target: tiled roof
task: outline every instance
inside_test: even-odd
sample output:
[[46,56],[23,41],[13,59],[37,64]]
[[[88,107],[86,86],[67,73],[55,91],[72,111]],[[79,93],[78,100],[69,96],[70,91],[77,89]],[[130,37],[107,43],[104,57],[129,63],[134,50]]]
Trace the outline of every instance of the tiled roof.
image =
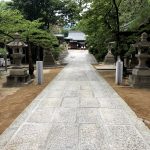
[[68,35],[69,36],[64,39],[70,39],[76,41],[85,41],[86,40],[86,36],[83,32],[75,31],[70,31]]
[[59,37],[64,37],[64,34],[54,34],[54,36]]

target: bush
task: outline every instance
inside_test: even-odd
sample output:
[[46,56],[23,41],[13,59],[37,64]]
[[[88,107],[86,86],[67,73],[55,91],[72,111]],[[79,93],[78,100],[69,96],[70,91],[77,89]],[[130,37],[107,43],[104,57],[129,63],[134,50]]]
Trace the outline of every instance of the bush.
[[61,52],[61,50],[58,46],[57,48],[52,48],[52,51],[51,49],[54,59],[57,60],[59,59],[59,56]]

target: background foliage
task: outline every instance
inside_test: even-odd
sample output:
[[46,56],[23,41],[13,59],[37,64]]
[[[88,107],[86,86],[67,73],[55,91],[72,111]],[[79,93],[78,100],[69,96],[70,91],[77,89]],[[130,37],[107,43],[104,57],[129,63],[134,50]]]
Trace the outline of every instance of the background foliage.
[[127,0],[92,0],[90,9],[84,13],[82,19],[76,27],[77,29],[81,30],[87,34],[88,35],[87,42],[88,47],[93,54],[95,55],[98,60],[103,60],[107,52],[107,47],[109,42],[115,41],[117,43],[118,41],[118,48],[114,47],[113,51],[112,51],[116,58],[119,54],[123,57],[128,55],[128,56],[136,52],[132,49],[131,51],[130,44],[137,42],[136,41],[138,37],[139,39],[140,34],[145,31],[149,33],[150,29],[150,19],[149,15],[150,11],[150,7],[149,0],[133,0],[135,1]]
[[0,24],[1,22],[0,31],[0,42],[2,43],[12,40],[14,32],[19,32],[24,40],[25,41],[28,39],[30,43],[35,45],[46,49],[50,49],[58,54],[60,50],[56,45],[58,45],[58,41],[53,35],[53,31],[59,31],[58,29],[67,35],[68,31],[64,29],[64,26],[73,26],[73,29],[80,30],[87,34],[87,45],[90,51],[95,55],[98,60],[103,60],[103,59],[107,52],[108,43],[113,41],[116,42],[112,51],[115,56],[115,59],[118,55],[125,56],[130,56],[136,52],[131,48],[130,49],[130,44],[135,43],[140,34],[145,31],[149,33],[150,31],[150,19],[149,15],[150,11],[150,0],[133,0],[135,1],[127,0],[35,0],[14,0],[8,3],[0,2]]

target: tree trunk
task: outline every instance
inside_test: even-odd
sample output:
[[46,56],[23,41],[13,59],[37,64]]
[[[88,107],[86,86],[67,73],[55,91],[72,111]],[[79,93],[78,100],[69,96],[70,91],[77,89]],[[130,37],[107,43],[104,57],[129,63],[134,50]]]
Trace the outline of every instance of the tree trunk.
[[117,56],[120,56],[120,58],[123,62],[123,70],[124,74],[122,75],[126,76],[126,67],[124,65],[124,54],[122,54],[120,47],[120,28],[119,13],[119,8],[118,7],[120,6],[117,6],[116,0],[112,0],[113,2],[114,8],[115,6],[116,16],[116,23],[117,27],[116,34],[116,44]]
[[[8,66],[7,61],[7,52],[6,53],[5,57],[4,55],[5,63],[5,70],[7,73],[7,64]],[[7,50],[6,45],[6,40],[4,40],[5,50],[8,51]]]
[[29,72],[31,79],[35,78],[34,71],[34,67],[33,63],[32,58],[31,45],[29,41],[29,38],[27,38],[28,48],[29,64]]
[[7,73],[7,56],[4,57],[5,61],[5,70]]
[[112,0],[113,2],[114,8],[115,6],[116,16],[116,23],[117,27],[116,34],[116,43],[117,41],[116,45],[117,43],[116,47],[117,51],[117,55],[120,55],[121,54],[120,49],[120,27],[119,14],[119,9],[117,5],[116,0]]

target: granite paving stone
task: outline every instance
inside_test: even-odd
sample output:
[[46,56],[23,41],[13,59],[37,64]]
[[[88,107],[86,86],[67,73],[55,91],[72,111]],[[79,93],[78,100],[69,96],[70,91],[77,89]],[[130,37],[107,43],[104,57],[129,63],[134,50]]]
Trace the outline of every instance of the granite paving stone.
[[119,109],[114,109],[102,108],[98,109],[100,110],[102,120],[105,122],[105,125],[112,125],[110,124],[115,125],[130,125],[131,123],[129,119],[128,119],[129,117],[124,113],[125,112]]
[[7,143],[5,149],[9,149],[10,148],[11,150],[11,147],[16,147],[23,144],[27,143],[28,144],[36,144],[34,145],[38,144],[41,145],[45,142],[47,135],[49,131],[49,125],[47,124],[27,124],[27,123],[23,125],[14,136],[12,136],[11,140]]
[[80,150],[110,150],[110,149],[107,142],[106,137],[103,131],[104,130],[99,124],[99,126],[95,124],[81,124],[79,130],[79,146]]
[[45,149],[48,150],[78,150],[78,125],[69,123],[64,124],[62,123],[54,123],[52,126],[51,131],[50,129],[49,136],[47,138],[47,144]]
[[73,123],[74,122],[75,124],[77,117],[76,119],[77,113],[77,109],[75,108],[56,108],[53,119],[53,122],[59,122],[66,123],[70,122]]
[[49,99],[49,97],[54,98],[58,98],[62,97],[63,93],[63,90],[50,90],[47,96]]
[[97,99],[97,98],[81,97],[80,100],[80,107],[90,107],[88,108],[96,107],[100,107],[100,104],[98,100]]
[[66,90],[73,91],[79,91],[80,89],[80,84],[79,86],[78,82],[73,81],[75,82],[68,81],[70,82],[67,82],[67,84],[64,89]]
[[27,122],[36,123],[48,123],[52,121],[52,117],[54,112],[54,108],[46,108],[48,109],[45,108],[43,109],[36,109],[31,115],[27,121]]
[[98,100],[100,104],[101,107],[104,108],[117,109],[124,109],[124,108],[123,104],[119,101],[121,99],[119,98],[110,98],[100,97],[102,98],[98,98]]
[[80,90],[79,95],[81,97],[94,97],[93,92],[90,90]]
[[75,91],[70,90],[66,90],[63,95],[63,97],[78,97],[79,93],[80,92],[73,90]]
[[20,144],[20,143],[16,145],[9,145],[4,149],[7,150],[15,150],[19,149],[20,150],[35,150],[39,148],[40,147],[39,144],[33,143],[26,143]]
[[39,109],[45,109],[43,108],[47,109],[45,108],[51,108],[60,107],[60,106],[62,102],[62,98],[51,98],[47,97],[49,98],[45,98],[41,103],[39,107]]
[[100,114],[98,108],[80,108],[78,111],[77,115],[77,119],[79,123],[98,123],[99,121]]
[[108,138],[109,144],[111,148],[111,150],[149,150],[149,147],[141,136],[136,129],[132,126],[107,126],[109,135]]
[[18,128],[15,128],[11,127],[10,129],[9,127],[9,132],[7,132],[7,129],[3,134],[3,139],[1,136],[0,141],[0,148],[4,147],[9,141],[13,135],[14,135]]
[[67,108],[78,108],[79,106],[79,98],[77,97],[65,97],[64,99],[63,97],[62,106],[62,107]]
[[52,86],[48,86],[47,89],[50,90],[59,90],[57,91],[62,90],[66,87],[66,81],[59,81],[55,81],[56,80],[57,76],[54,81],[56,82],[54,82],[53,81]]
[[91,64],[95,64],[96,62],[92,55],[86,50],[69,50],[69,54],[64,60],[67,64],[55,78],[33,101],[17,118],[0,136],[0,150],[150,150],[150,131],[122,99],[114,90],[98,73]]
[[90,90],[91,91],[92,90],[91,86],[87,85],[81,85],[80,88],[82,90]]

